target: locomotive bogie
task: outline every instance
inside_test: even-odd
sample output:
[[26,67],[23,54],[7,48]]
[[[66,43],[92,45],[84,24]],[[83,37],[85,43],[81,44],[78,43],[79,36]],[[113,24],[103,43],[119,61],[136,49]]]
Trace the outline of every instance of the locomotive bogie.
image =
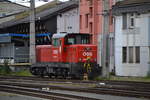
[[[31,67],[31,73],[34,75],[43,77],[44,76],[49,76],[50,78],[53,77],[61,77],[65,78],[69,77],[74,78],[81,79],[83,78],[84,70],[84,63],[39,63],[35,64],[35,65]],[[89,72],[89,77],[92,78],[99,75],[99,74],[101,70],[99,66],[95,63],[91,63],[91,67],[93,71],[90,74]]]

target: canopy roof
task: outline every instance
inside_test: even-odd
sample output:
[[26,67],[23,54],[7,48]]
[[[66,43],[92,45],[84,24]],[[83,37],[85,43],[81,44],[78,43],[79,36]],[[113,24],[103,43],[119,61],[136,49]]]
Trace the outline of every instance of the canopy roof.
[[[29,34],[24,34],[12,33],[6,33],[4,34],[0,34],[0,37],[7,36],[22,37],[29,37]],[[40,33],[35,35],[37,36],[35,37],[40,37],[52,35],[51,33]]]

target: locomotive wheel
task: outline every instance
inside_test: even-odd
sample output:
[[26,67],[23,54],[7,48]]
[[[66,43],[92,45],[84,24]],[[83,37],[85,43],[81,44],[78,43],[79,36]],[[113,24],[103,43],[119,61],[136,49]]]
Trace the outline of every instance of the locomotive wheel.
[[57,77],[58,79],[58,75],[54,75],[56,79]]
[[49,74],[48,77],[51,78],[53,77],[51,76],[55,76],[53,74]]
[[42,74],[40,74],[40,77],[43,78],[45,76]]
[[50,75],[47,76],[50,78],[52,78],[52,76]]

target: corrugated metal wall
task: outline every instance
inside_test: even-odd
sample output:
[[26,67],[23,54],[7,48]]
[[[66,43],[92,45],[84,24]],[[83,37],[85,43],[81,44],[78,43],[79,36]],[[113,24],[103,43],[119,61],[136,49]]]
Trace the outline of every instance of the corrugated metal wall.
[[14,44],[12,43],[6,43],[4,44],[0,44],[0,63],[4,63],[4,61],[6,58],[9,62],[10,63],[14,63]]
[[14,44],[10,43],[5,43],[7,44],[0,44],[0,58],[3,59],[13,59],[14,57]]
[[0,63],[3,63],[4,61],[4,59],[9,59],[9,63],[28,63],[29,61],[29,48],[27,47],[15,47],[13,43],[7,43],[3,44],[0,44]]
[[15,47],[15,63],[28,63],[29,61],[29,48],[27,47]]

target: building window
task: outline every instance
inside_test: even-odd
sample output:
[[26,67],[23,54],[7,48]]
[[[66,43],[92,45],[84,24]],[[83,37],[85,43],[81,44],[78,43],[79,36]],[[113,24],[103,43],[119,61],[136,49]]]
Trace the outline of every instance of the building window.
[[89,2],[90,7],[92,4],[93,6],[93,0],[88,0]]
[[127,14],[125,12],[122,16],[122,21],[123,19],[122,23],[123,21],[122,25],[124,26],[122,26],[124,30],[125,29],[130,28],[130,29],[135,27],[135,13]]
[[80,29],[82,29],[82,15],[80,15]]
[[122,50],[122,63],[140,63],[140,47],[123,47]]
[[134,54],[133,49],[133,47],[129,47],[129,63],[133,63],[134,61],[134,57],[133,59],[134,55],[133,52]]
[[90,14],[91,19],[93,15],[93,7],[91,7],[89,8]]
[[122,52],[123,56],[122,54],[123,59],[122,57],[123,60],[123,63],[126,63],[127,61],[127,47],[123,47]]
[[135,47],[135,51],[136,53],[135,52],[136,56],[135,54],[136,58],[135,60],[137,60],[134,62],[139,63],[140,63],[140,47]]
[[123,15],[123,19],[122,17],[123,21],[123,25],[122,23],[123,27],[122,25],[123,29],[127,29],[127,14],[125,12]]
[[86,14],[85,17],[85,27],[88,28],[88,14]]
[[89,25],[90,27],[90,33],[94,32],[93,31],[93,25],[91,21]]
[[133,27],[134,25],[134,18],[131,18],[131,25],[129,26]]
[[129,15],[129,26],[130,24],[129,28],[134,28],[135,26],[135,14],[133,13]]

